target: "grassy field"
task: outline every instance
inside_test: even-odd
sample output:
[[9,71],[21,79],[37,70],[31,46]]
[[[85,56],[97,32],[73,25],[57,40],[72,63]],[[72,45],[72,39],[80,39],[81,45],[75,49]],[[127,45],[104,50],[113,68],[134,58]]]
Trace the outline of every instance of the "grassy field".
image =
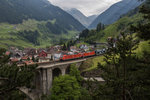
[[0,47],[8,48],[10,46],[20,46],[25,47],[27,46],[30,47],[34,45],[30,43],[22,40],[20,39],[19,38],[16,33],[18,31],[17,26],[18,25],[13,25],[6,23],[1,23],[0,26]]
[[150,53],[150,40],[146,41],[142,41],[140,42],[138,48],[134,51],[136,52],[138,57],[141,58],[143,55],[143,51],[145,51],[149,53]]
[[100,65],[105,65],[105,63],[103,59],[104,59],[104,56],[97,56],[97,57],[89,59],[84,62],[81,67],[82,68],[82,72],[87,71],[89,71],[97,68],[98,67],[98,63],[102,64]]
[[[50,46],[53,44],[57,43],[61,40],[59,39],[70,39],[78,33],[78,31],[68,30],[68,32],[67,33],[55,34],[51,33],[46,26],[46,23],[49,22],[53,24],[55,24],[56,20],[54,19],[55,20],[43,21],[38,21],[31,19],[27,20],[25,20],[20,24],[15,24],[11,25],[13,24],[4,23],[0,23],[0,47],[3,48],[7,48],[11,46],[20,47],[30,47],[39,48],[43,47]],[[27,31],[38,31],[40,35],[37,40],[40,44],[41,45],[35,45],[29,41],[22,37],[20,35],[18,32],[21,32],[26,30]]]

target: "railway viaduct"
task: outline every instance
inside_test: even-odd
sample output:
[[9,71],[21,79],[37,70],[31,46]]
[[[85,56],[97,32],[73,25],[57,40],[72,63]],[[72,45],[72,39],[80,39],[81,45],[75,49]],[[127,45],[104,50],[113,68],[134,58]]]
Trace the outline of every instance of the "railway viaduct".
[[[46,64],[48,63],[44,64],[39,64],[38,69],[37,67],[39,74],[38,76],[40,77],[37,77],[41,84],[40,85],[40,89],[42,89],[42,93],[45,94],[49,94],[49,90],[52,86],[52,82],[55,76],[57,76],[61,74],[61,75],[65,75],[65,74],[69,73],[69,69],[71,64],[75,63],[78,68],[86,59],[82,59],[78,60],[69,61],[54,63],[56,62],[49,64],[50,63]],[[38,85],[39,87],[39,84]]]
[[19,89],[26,94],[31,100],[36,100],[40,98],[42,94],[50,94],[50,88],[52,87],[52,83],[55,76],[57,76],[61,74],[61,75],[65,75],[65,74],[69,73],[69,69],[71,64],[76,64],[77,68],[78,67],[87,59],[77,59],[79,60],[74,60],[62,62],[54,62],[44,63],[40,63],[38,64],[36,76],[34,81],[33,84],[35,84],[35,89],[28,89],[24,87]]

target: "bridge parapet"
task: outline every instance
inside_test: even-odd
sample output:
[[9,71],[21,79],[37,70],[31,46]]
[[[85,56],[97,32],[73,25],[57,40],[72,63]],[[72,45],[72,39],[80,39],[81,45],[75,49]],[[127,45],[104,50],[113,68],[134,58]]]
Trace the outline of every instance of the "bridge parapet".
[[62,62],[64,61],[60,62],[55,62],[51,63],[53,62],[49,63],[44,63],[38,64],[38,65],[37,69],[41,69],[39,68],[46,69],[56,67],[58,66],[71,64],[76,63],[83,62],[87,60],[85,59],[77,59],[79,60],[74,60],[66,61]]

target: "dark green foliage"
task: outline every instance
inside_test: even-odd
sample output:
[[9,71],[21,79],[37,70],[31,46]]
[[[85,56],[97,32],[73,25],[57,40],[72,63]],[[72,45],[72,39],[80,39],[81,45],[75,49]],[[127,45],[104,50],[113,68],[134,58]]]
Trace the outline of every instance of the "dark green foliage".
[[[128,85],[134,80],[130,80],[129,77],[130,77],[129,75],[130,67],[131,69],[133,62],[132,64],[131,60],[132,62],[131,57],[133,54],[132,52],[135,48],[136,42],[133,42],[133,37],[132,39],[131,35],[121,34],[121,36],[117,38],[116,48],[115,46],[114,48],[114,41],[113,39],[109,41],[110,48],[108,50],[105,56],[105,60],[107,64],[108,65],[104,67],[100,66],[103,71],[102,77],[103,77],[106,82],[105,86],[100,87],[107,88],[105,89],[101,89],[106,91],[101,92],[100,96],[101,95],[103,95],[102,97],[106,99],[113,100],[127,100],[124,98],[130,99],[130,88],[128,88]],[[108,95],[109,93],[109,96],[105,96]],[[128,90],[129,92],[129,93],[127,92]]]
[[68,40],[68,41],[64,43],[65,42],[63,42],[59,44],[63,44],[63,50],[70,50],[70,47],[75,45],[76,41],[77,40]]
[[[81,41],[82,40],[83,40],[88,43],[92,43],[96,40],[95,39],[91,37],[95,36],[98,32],[95,30],[90,30],[86,29],[82,31],[79,36]],[[103,36],[103,33],[102,34]]]
[[148,52],[144,53],[143,58],[137,58],[135,53],[133,53],[137,46],[137,41],[133,39],[131,35],[121,34],[121,36],[117,38],[116,47],[114,47],[114,43],[113,39],[109,41],[110,48],[108,49],[106,54],[105,55],[105,60],[107,64],[108,65],[104,66],[99,65],[103,73],[102,74],[103,79],[105,80],[105,84],[101,84],[100,87],[99,91],[97,92],[100,99],[98,100],[149,100],[150,98],[149,90],[150,86],[147,85],[150,84],[149,72],[150,70],[149,64],[150,66],[150,61],[149,57],[150,55]]
[[102,68],[102,64],[100,63],[98,63],[98,67],[99,69]]
[[[65,33],[69,33],[67,31],[67,27],[65,27],[62,25],[61,25],[57,22],[54,24],[53,24],[50,22],[49,21],[46,25],[46,26],[49,30],[50,32],[51,30],[51,33],[58,34]],[[70,30],[72,30],[71,28]],[[68,30],[69,30],[69,29],[68,28]]]
[[32,61],[35,62],[36,62],[36,60],[34,56],[32,56]]
[[[18,90],[13,90],[11,93],[11,95],[10,93],[8,97],[8,95],[3,98],[2,100],[24,100],[27,96],[25,94]],[[0,97],[0,99],[1,99],[1,98]]]
[[[70,67],[70,71],[69,75],[72,76],[74,76],[81,87],[83,85],[83,81],[84,81],[83,77],[80,75],[80,71],[78,70],[76,65],[74,64],[73,63]],[[89,91],[82,87],[80,89],[81,95],[79,99],[77,100],[92,100],[92,97],[90,96]]]
[[80,100],[93,100],[89,93],[89,91],[84,88],[81,88],[80,91],[81,91],[81,95],[79,99]]
[[20,36],[21,36],[30,42],[36,45],[39,45],[40,44],[38,40],[38,38],[40,35],[38,31],[37,30],[35,31],[26,31],[26,30],[22,32],[19,32]]
[[6,63],[8,62],[9,58],[10,57],[5,55],[6,49],[0,48],[0,67]]
[[130,68],[131,69],[126,71],[130,71],[129,74],[130,78],[129,79],[133,81],[128,81],[131,83],[127,85],[129,86],[127,87],[133,87],[129,90],[131,91],[132,98],[136,100],[149,100],[150,98],[150,91],[149,87],[150,89],[149,83],[150,85],[150,72],[149,74],[150,70],[150,52],[144,52],[143,57],[139,59],[140,58],[133,57],[133,66]]
[[79,84],[81,84],[83,80],[83,79],[80,74],[80,71],[77,69],[75,64],[72,64],[71,66],[69,75],[72,76],[74,76],[77,80]]
[[[29,87],[33,86],[31,84],[32,79],[33,80],[35,69],[36,66],[23,66],[19,67],[15,64],[10,64],[8,63],[9,59],[9,57],[4,54],[4,49],[0,49],[0,77],[0,98],[5,98],[7,100],[6,98],[12,98],[11,96],[12,96],[16,95],[14,93],[20,93],[18,92],[20,87],[24,87],[24,86],[29,88]],[[15,96],[18,96],[19,98],[19,95],[19,94]],[[21,92],[20,94],[22,95]],[[13,97],[13,99],[14,98],[16,97]]]
[[[150,29],[150,23],[146,24],[143,25],[139,23],[137,27],[131,26],[131,29],[133,32],[138,32],[138,35],[141,39],[148,40],[150,39],[150,33],[149,35]],[[134,30],[135,31],[133,31],[133,30]]]
[[51,96],[51,100],[79,100],[80,95],[81,97],[80,87],[75,77],[67,75],[63,75],[65,76],[60,76],[55,78],[53,82],[53,85],[51,93],[52,93]]
[[150,31],[150,0],[147,0],[145,4],[141,7],[140,12],[144,14],[144,17],[146,21],[146,23],[144,24],[139,23],[138,26],[134,27],[136,26],[131,26],[131,30],[134,32],[138,32],[138,35],[141,39],[148,40],[150,39],[150,33],[149,35]]
[[63,51],[67,50],[66,44],[64,43],[62,50],[65,50]]
[[88,35],[89,31],[90,30],[87,29],[83,30],[80,34],[80,38],[83,38],[81,37],[86,38]]
[[89,90],[88,92],[85,88],[81,87],[82,81],[83,83],[83,79],[80,75],[80,72],[79,71],[74,64],[70,66],[71,68],[70,67],[70,71],[69,75],[60,76],[55,78],[53,84],[53,88],[52,86],[51,93],[52,93],[51,96],[47,96],[43,98],[45,99],[42,100],[50,100],[51,97],[51,100],[92,100],[92,99],[89,94]]
[[100,23],[97,25],[96,31],[98,32],[105,29],[105,28],[104,24]]

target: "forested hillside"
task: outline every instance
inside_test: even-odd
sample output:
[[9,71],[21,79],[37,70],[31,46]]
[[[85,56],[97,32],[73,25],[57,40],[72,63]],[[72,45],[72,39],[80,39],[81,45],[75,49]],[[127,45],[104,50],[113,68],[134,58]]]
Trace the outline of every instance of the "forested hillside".
[[[37,46],[42,46],[49,45],[54,43],[58,43],[59,41],[64,39],[68,39],[73,36],[80,31],[84,29],[84,26],[81,24],[75,19],[70,15],[61,9],[51,4],[46,0],[1,0],[0,3],[0,44],[5,47],[12,46],[22,46],[20,47],[32,46],[36,45]],[[31,38],[35,38],[32,41]]]
[[[143,21],[142,17],[143,15],[139,13],[138,14],[139,8],[139,7],[135,9],[122,16],[122,18],[121,18],[117,21],[114,23],[110,25],[106,25],[104,26],[103,24],[99,23],[97,26],[96,30],[87,30],[87,29],[82,32],[81,33],[80,35],[83,40],[88,42],[92,41],[99,42],[106,42],[108,37],[114,37],[118,36],[120,32],[130,32],[129,30],[131,25],[137,25],[138,23],[142,23]],[[85,32],[86,30],[86,34],[84,34]]]

